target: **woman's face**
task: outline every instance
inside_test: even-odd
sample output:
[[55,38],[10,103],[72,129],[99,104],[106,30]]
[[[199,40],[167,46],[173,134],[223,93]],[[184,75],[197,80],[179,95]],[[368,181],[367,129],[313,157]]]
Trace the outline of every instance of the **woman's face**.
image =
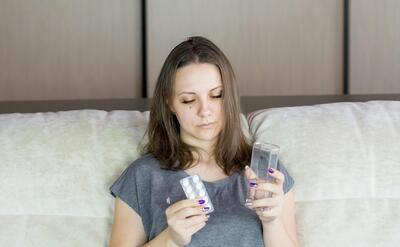
[[176,73],[173,91],[171,109],[175,113],[180,125],[180,136],[182,141],[192,146],[208,148],[216,141],[225,121],[222,106],[222,87],[221,76],[219,70],[216,65],[206,63],[187,65],[178,69]]

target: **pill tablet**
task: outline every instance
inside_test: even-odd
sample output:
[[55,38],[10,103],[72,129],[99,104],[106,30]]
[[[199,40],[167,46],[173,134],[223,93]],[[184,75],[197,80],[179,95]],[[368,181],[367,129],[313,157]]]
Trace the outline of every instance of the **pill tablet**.
[[187,198],[192,199],[196,198],[197,197],[201,197],[204,201],[205,199],[204,207],[207,211],[204,213],[208,214],[214,211],[214,208],[208,194],[204,185],[202,181],[198,175],[193,175],[184,178],[180,180],[180,183],[185,194]]

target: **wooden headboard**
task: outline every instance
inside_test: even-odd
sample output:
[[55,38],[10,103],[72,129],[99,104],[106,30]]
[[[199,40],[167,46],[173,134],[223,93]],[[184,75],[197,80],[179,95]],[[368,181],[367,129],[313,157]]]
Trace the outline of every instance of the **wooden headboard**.
[[[65,100],[43,101],[0,101],[0,113],[24,113],[47,112],[88,109],[93,109],[109,111],[114,110],[133,110],[144,111],[148,110],[151,99],[143,98],[136,99],[116,99],[94,100]],[[295,106],[310,105],[325,103],[342,102],[363,102],[373,100],[393,100],[400,101],[400,94],[392,94],[390,95],[332,95],[310,96],[246,96],[241,98],[242,109],[245,114],[256,110],[267,108],[276,107]]]

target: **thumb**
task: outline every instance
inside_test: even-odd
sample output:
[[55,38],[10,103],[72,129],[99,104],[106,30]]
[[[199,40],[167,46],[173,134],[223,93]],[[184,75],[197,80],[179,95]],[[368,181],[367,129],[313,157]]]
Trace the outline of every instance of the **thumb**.
[[248,179],[257,179],[257,176],[255,172],[248,166],[246,166],[245,169],[245,177]]

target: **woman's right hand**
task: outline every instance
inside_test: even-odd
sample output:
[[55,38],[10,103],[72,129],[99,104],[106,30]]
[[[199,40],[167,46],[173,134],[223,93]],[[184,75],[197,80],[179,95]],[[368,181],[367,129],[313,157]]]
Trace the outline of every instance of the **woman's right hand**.
[[203,202],[200,198],[196,199],[187,199],[179,201],[173,204],[166,209],[166,214],[168,226],[167,230],[168,232],[169,240],[175,245],[180,246],[184,246],[190,243],[193,234],[197,232],[205,226],[208,219],[208,216],[204,213],[203,208],[204,201]]

